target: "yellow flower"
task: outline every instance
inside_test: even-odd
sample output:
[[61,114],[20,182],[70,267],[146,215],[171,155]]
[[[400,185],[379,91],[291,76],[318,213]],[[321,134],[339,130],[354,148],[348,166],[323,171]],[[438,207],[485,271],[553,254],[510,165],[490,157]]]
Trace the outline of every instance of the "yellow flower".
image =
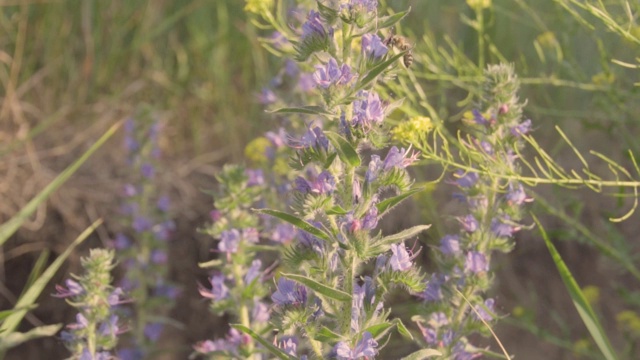
[[244,8],[245,11],[253,13],[258,15],[268,11],[272,8],[273,4],[273,0],[246,0],[246,4]]
[[515,306],[512,311],[512,314],[513,316],[518,318],[523,316],[525,313],[525,309],[521,306]]
[[416,144],[428,134],[433,128],[433,121],[428,117],[418,116],[412,118],[405,122],[401,123],[392,130],[393,137],[397,141],[409,144]]
[[597,85],[608,85],[612,84],[615,80],[615,75],[612,73],[607,73],[601,72],[591,77],[592,78],[592,82]]
[[466,0],[467,3],[471,8],[480,10],[483,9],[489,8],[492,4],[492,0]]
[[598,287],[589,285],[591,286],[587,286],[582,289],[583,294],[588,302],[593,306],[599,302],[600,295],[600,291]]
[[259,165],[265,164],[268,160],[266,155],[266,151],[269,146],[271,146],[271,142],[267,138],[263,137],[258,137],[247,144],[245,148],[245,156],[248,160],[254,164]]
[[620,330],[631,335],[635,338],[640,338],[640,316],[635,312],[630,310],[626,310],[617,314],[616,317],[617,325]]

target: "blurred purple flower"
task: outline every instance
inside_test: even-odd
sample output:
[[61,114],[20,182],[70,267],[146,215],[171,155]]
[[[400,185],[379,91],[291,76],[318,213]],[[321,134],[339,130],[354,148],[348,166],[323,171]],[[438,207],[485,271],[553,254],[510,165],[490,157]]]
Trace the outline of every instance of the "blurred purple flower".
[[392,255],[389,261],[391,266],[394,271],[404,271],[408,270],[412,267],[412,263],[411,258],[405,247],[403,243],[398,244],[392,244],[391,247]]
[[486,257],[483,253],[475,251],[471,251],[467,253],[465,263],[465,272],[480,273],[489,271],[489,264]]
[[257,259],[252,261],[252,264],[245,275],[244,279],[245,285],[248,285],[252,283],[260,274],[260,272],[262,264],[261,260]]
[[385,108],[376,92],[372,91],[360,90],[357,95],[358,99],[353,102],[353,125],[361,127],[366,131],[370,130],[375,125],[380,125],[384,119],[385,113]]
[[461,253],[459,235],[445,235],[440,242],[441,243],[440,248],[441,252],[446,255],[457,255]]
[[252,311],[252,318],[253,322],[258,323],[264,323],[268,322],[270,317],[269,308],[266,304],[260,301],[255,301],[254,304]]
[[404,148],[399,150],[396,146],[393,146],[387,154],[383,163],[383,167],[384,171],[388,171],[394,168],[403,169],[415,162],[418,159],[419,155],[417,152],[410,154],[410,149],[404,150]]
[[71,279],[66,279],[65,282],[66,288],[61,285],[56,285],[55,288],[57,293],[51,295],[59,298],[65,298],[79,295],[84,293],[84,288],[77,282]]
[[221,239],[218,245],[218,249],[222,252],[229,253],[233,253],[237,252],[241,236],[240,237],[240,232],[236,229],[230,229],[232,230],[223,231],[221,234]]
[[145,325],[144,330],[143,332],[147,339],[151,340],[153,342],[157,342],[160,337],[164,328],[164,324],[160,323],[149,323]]
[[307,300],[307,289],[303,285],[299,284],[292,280],[281,277],[278,281],[277,288],[276,292],[273,293],[271,297],[272,301],[277,305],[296,305],[305,304]]
[[148,163],[143,163],[140,169],[142,176],[148,179],[152,179],[154,177],[155,173],[155,169],[152,164]]
[[509,190],[506,195],[507,203],[510,205],[522,205],[523,203],[531,201],[527,196],[522,185],[523,184],[518,184],[514,187],[513,183],[509,183]]
[[374,34],[364,34],[361,39],[362,47],[362,53],[367,57],[375,59],[378,59],[387,54],[388,48],[378,36]]
[[335,346],[333,351],[336,353],[336,358],[339,360],[354,360],[359,359],[363,357],[369,358],[373,358],[377,353],[377,348],[378,344],[373,337],[370,332],[364,332],[362,338],[356,345],[354,349],[351,349],[347,343],[343,341],[337,343]]
[[460,222],[462,227],[464,231],[471,233],[475,232],[478,229],[479,225],[478,221],[477,221],[473,215],[469,214],[462,218],[458,218],[459,223]]
[[291,242],[295,236],[296,232],[294,226],[289,224],[280,223],[276,227],[273,232],[270,239],[276,242],[285,244]]
[[484,300],[484,307],[483,306],[476,306],[475,308],[478,313],[473,312],[474,317],[477,319],[481,319],[485,321],[490,321],[495,317],[488,312],[484,308],[485,307],[492,313],[494,312],[494,308],[495,300],[491,298]]
[[257,99],[259,103],[263,105],[267,105],[275,103],[278,99],[275,93],[270,89],[266,87],[265,86],[257,96]]
[[527,119],[521,123],[511,128],[510,130],[513,136],[518,137],[528,134],[531,130],[532,123],[530,119]]
[[514,233],[520,229],[520,227],[510,224],[510,217],[507,215],[503,215],[492,219],[491,224],[491,230],[496,236],[501,237],[511,237]]
[[152,225],[153,225],[151,221],[151,220],[146,217],[139,215],[134,218],[132,225],[133,228],[136,232],[141,233],[150,229],[151,229]]
[[316,84],[323,88],[327,89],[332,85],[346,85],[352,80],[354,76],[349,65],[344,63],[340,68],[337,62],[334,58],[331,58],[325,66],[316,65],[316,70],[313,74],[313,78]]
[[204,297],[214,300],[221,300],[225,298],[229,295],[229,290],[225,283],[225,279],[224,275],[219,274],[217,275],[212,275],[210,279],[210,283],[212,287],[211,290],[206,289],[205,287],[199,284],[198,289],[199,293]]
[[312,10],[308,14],[306,22],[302,26],[302,41],[307,40],[312,37],[327,38],[329,34],[325,29],[323,24],[321,20],[320,13]]
[[365,176],[365,181],[370,184],[371,183],[376,180],[382,168],[382,162],[379,156],[377,155],[372,155]]
[[157,201],[156,205],[158,209],[162,212],[168,212],[170,208],[171,202],[169,197],[165,195],[162,195]]
[[479,179],[478,173],[473,171],[465,172],[461,170],[458,170],[455,172],[457,179],[453,182],[457,185],[462,188],[469,188],[475,185]]
[[265,181],[263,171],[260,169],[247,169],[246,168],[245,173],[248,178],[247,185],[250,186],[255,186],[264,185]]

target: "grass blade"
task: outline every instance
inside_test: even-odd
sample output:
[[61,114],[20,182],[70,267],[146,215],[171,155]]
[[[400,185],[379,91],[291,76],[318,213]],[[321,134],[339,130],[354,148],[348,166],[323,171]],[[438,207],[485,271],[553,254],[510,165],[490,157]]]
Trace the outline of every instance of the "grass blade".
[[550,240],[547,234],[537,218],[533,216],[548,249],[572,300],[579,314],[588,330],[602,353],[607,360],[617,360],[618,358],[612,347],[610,342],[597,317],[568,268],[562,259],[560,255]]

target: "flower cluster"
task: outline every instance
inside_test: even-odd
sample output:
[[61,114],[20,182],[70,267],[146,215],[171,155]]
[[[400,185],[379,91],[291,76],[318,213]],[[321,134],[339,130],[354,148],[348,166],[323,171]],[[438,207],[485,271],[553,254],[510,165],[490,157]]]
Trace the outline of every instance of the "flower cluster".
[[64,286],[56,285],[57,293],[52,296],[66,299],[69,304],[77,309],[76,322],[67,325],[67,329],[61,333],[62,339],[71,352],[74,359],[111,359],[115,348],[118,342],[118,335],[126,330],[122,325],[115,311],[116,307],[124,302],[122,288],[114,288],[110,285],[112,280],[110,272],[114,266],[114,255],[113,251],[101,249],[91,249],[89,257],[84,257],[80,260],[86,274],[79,276],[73,276],[74,279],[67,279]]
[[141,359],[153,351],[167,321],[161,317],[169,313],[179,289],[166,280],[168,258],[167,247],[175,226],[168,217],[169,207],[169,198],[165,196],[158,196],[158,190],[155,182],[160,152],[158,137],[161,129],[160,125],[147,110],[142,110],[133,118],[128,120],[125,125],[125,142],[131,174],[131,182],[125,186],[121,222],[125,224],[126,231],[117,234],[113,242],[114,247],[125,271],[125,275],[120,285],[137,300],[129,308],[129,317],[136,318],[125,347],[119,351],[119,356],[125,359]]
[[512,237],[522,226],[518,223],[522,218],[522,205],[530,200],[521,184],[515,179],[520,172],[516,159],[516,151],[522,146],[521,136],[530,130],[530,120],[521,121],[521,106],[516,95],[519,86],[511,65],[490,66],[486,71],[483,97],[478,107],[483,110],[474,110],[467,118],[471,133],[464,143],[468,156],[473,162],[474,170],[456,172],[451,182],[459,191],[455,197],[464,203],[469,212],[457,218],[460,228],[458,233],[445,235],[440,241],[438,258],[440,273],[434,274],[427,282],[427,288],[420,296],[425,300],[427,316],[417,318],[425,342],[455,359],[462,358],[468,359],[480,356],[479,350],[468,343],[467,336],[474,332],[488,333],[483,323],[496,319],[497,315],[494,310],[495,301],[491,298],[484,298],[492,283],[490,268],[492,251],[509,252],[513,247]]

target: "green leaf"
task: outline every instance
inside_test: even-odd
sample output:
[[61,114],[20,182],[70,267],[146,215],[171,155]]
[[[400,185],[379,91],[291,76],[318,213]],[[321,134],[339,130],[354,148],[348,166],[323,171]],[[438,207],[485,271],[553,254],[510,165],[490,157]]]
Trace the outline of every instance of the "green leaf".
[[325,134],[329,140],[336,149],[337,153],[341,160],[348,164],[352,167],[357,167],[361,165],[361,160],[357,152],[346,139],[345,139],[338,134],[334,132],[327,131]]
[[354,93],[362,89],[376,78],[380,74],[392,64],[405,54],[405,52],[400,52],[402,53],[397,54],[375,66],[368,72],[366,76],[363,77],[359,84],[355,87]]
[[266,340],[261,337],[251,329],[241,324],[231,324],[230,326],[235,329],[241,331],[250,336],[255,340],[261,344],[266,348],[274,355],[281,359],[286,360],[296,360],[296,358],[285,353],[281,349],[277,347],[271,342]]
[[343,208],[339,205],[336,205],[331,208],[332,209],[327,210],[327,215],[344,215],[348,213],[348,211]]
[[49,257],[50,251],[46,248],[40,255],[33,267],[29,276],[23,288],[23,294],[33,284],[42,273]]
[[102,224],[103,220],[99,219],[90,226],[74,240],[63,253],[54,260],[54,261],[42,274],[24,293],[19,299],[13,309],[21,309],[7,317],[7,318],[0,328],[0,332],[4,332],[2,336],[6,336],[14,331],[26,314],[28,308],[35,303],[36,300],[46,285],[55,274],[72,251],[90,235],[96,228]]
[[33,309],[37,307],[35,304],[32,305],[25,308],[17,308],[1,311],[0,312],[0,323],[10,315],[20,310],[28,310],[26,311]]
[[11,348],[19,345],[27,341],[43,337],[49,337],[53,336],[62,328],[62,324],[56,324],[54,325],[49,325],[37,327],[32,329],[25,333],[19,333],[21,332],[7,334],[3,334],[2,339],[0,342],[0,351],[5,351]]
[[394,25],[404,18],[405,17],[406,17],[411,10],[410,6],[406,11],[401,12],[388,16],[381,17],[378,21],[378,29],[380,29],[390,27]]
[[367,327],[364,331],[370,332],[375,339],[379,336],[383,334],[390,329],[393,325],[392,323],[388,322],[384,322],[379,324],[378,324]]
[[408,339],[413,340],[413,336],[412,335],[401,320],[398,318],[397,318],[393,320],[398,329],[398,332],[403,336]]
[[537,218],[533,214],[533,218],[537,225],[548,249],[572,300],[579,314],[588,330],[602,353],[607,360],[614,360],[618,358],[612,347],[610,342],[599,321],[597,316],[586,299],[580,288],[558,252],[550,240],[546,232]]
[[350,294],[333,288],[325,285],[305,276],[294,274],[282,273],[281,275],[287,278],[298,282],[304,285],[318,293],[330,298],[340,301],[347,302],[351,302],[352,298]]
[[402,358],[402,360],[420,360],[425,359],[436,356],[442,356],[442,353],[436,350],[432,349],[423,349],[415,352],[407,356]]
[[50,195],[70,178],[86,160],[108,140],[115,132],[121,126],[122,122],[119,122],[106,131],[83,155],[72,164],[64,170],[48,185],[15,215],[8,221],[0,226],[0,246],[6,242],[9,237],[15,233],[15,232],[23,223],[27,219],[33,214],[40,204],[46,200]]
[[266,112],[273,113],[298,113],[314,115],[333,115],[332,113],[327,111],[324,107],[318,106],[304,106],[300,107],[293,107],[281,108],[271,111]]
[[418,225],[405,230],[395,234],[383,237],[379,241],[381,244],[388,245],[397,243],[406,239],[417,235],[421,232],[426,230],[432,226],[430,225]]
[[272,216],[287,222],[302,230],[307,232],[321,239],[326,241],[330,241],[330,237],[328,234],[309,223],[293,215],[279,211],[270,209],[253,209],[254,211]]
[[319,333],[315,334],[314,339],[315,340],[326,343],[331,343],[341,339],[341,336],[324,326],[322,326],[318,332]]
[[381,216],[392,208],[399,204],[399,203],[415,194],[424,190],[423,188],[415,188],[397,196],[390,198],[380,202],[376,206],[380,215]]

